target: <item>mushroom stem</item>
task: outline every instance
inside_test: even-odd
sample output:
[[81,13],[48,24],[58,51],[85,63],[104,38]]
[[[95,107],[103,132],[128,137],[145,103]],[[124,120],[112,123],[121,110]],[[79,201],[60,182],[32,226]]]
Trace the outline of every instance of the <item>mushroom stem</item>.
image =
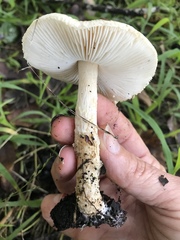
[[79,61],[78,64],[79,84],[77,105],[76,106],[75,129],[75,144],[74,146],[77,159],[76,189],[76,196],[79,209],[83,214],[88,215],[92,215],[96,214],[105,210],[105,205],[102,198],[99,188],[99,177],[100,169],[102,165],[99,154],[99,141],[97,125],[97,87],[98,65],[94,63],[82,61]]

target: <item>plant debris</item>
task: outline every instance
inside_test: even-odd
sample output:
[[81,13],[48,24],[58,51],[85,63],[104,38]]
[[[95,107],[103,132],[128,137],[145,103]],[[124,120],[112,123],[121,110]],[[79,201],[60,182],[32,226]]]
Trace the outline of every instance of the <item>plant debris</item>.
[[125,222],[127,218],[126,215],[126,211],[122,210],[121,207],[120,202],[117,202],[113,199],[101,192],[103,200],[104,201],[106,205],[108,210],[104,213],[100,213],[92,216],[88,216],[83,214],[79,211],[78,206],[76,201],[76,197],[75,193],[66,196],[62,199],[60,201],[52,210],[50,214],[50,215],[54,222],[54,225],[58,231],[62,231],[67,229],[70,228],[78,228],[91,227],[93,226],[97,228],[102,224],[107,224],[112,227],[118,227],[122,226]]
[[159,179],[159,182],[163,185],[161,186],[165,186],[169,181],[164,175],[160,175],[158,179]]

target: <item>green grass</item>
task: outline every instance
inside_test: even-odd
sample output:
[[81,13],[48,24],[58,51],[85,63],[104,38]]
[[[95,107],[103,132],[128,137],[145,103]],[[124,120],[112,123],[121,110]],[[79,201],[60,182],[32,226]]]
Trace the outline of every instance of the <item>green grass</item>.
[[[39,72],[34,73],[30,68],[24,70],[25,65],[21,47],[21,38],[27,27],[33,20],[42,15],[53,12],[60,12],[70,14],[69,10],[74,1],[70,4],[54,1],[36,0],[24,0],[18,2],[14,0],[4,1],[0,0],[0,5],[0,62],[5,63],[9,72],[13,72],[14,77],[7,80],[5,75],[0,76],[0,148],[2,149],[9,143],[11,143],[15,152],[15,161],[10,164],[14,167],[11,173],[5,167],[4,163],[0,163],[0,176],[7,181],[7,186],[12,191],[4,190],[0,202],[0,239],[34,239],[38,237],[50,235],[53,239],[62,239],[63,237],[59,235],[51,235],[56,233],[44,223],[40,213],[40,204],[43,198],[48,192],[48,188],[45,187],[40,180],[44,173],[50,172],[49,165],[56,153],[56,143],[51,140],[50,133],[50,122],[53,116],[60,114],[70,114],[69,109],[74,109],[76,100],[77,93],[76,89],[70,85],[66,85],[53,95],[47,88],[51,82],[50,77],[46,76]],[[158,66],[155,77],[151,83],[146,89],[146,96],[151,103],[147,105],[146,101],[138,96],[130,101],[119,104],[120,108],[131,121],[134,125],[140,134],[149,130],[154,132],[162,147],[161,150],[169,173],[176,174],[180,169],[180,150],[179,146],[180,122],[180,45],[180,36],[179,31],[180,21],[178,17],[180,12],[180,5],[176,0],[162,1],[156,0],[152,1],[138,0],[134,1],[130,0],[126,0],[123,6],[117,1],[96,0],[96,3],[100,5],[105,4],[113,7],[133,9],[142,7],[147,8],[147,14],[143,16],[125,16],[118,14],[111,14],[107,12],[95,12],[93,15],[84,10],[82,14],[88,19],[104,18],[128,23],[147,36],[158,51]],[[21,94],[24,98],[26,103],[21,112],[13,117],[9,118],[10,114],[14,111],[16,104],[20,104],[16,96],[20,96]],[[151,12],[154,6],[160,7],[155,13]],[[43,152],[46,157],[42,160],[42,154]],[[56,82],[54,87],[59,87]],[[15,91],[16,95],[12,95]]]

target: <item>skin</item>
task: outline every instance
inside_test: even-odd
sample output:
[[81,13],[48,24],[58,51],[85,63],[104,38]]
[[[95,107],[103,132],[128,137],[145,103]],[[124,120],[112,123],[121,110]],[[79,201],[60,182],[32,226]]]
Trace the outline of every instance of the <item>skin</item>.
[[[103,131],[99,130],[100,144],[100,155],[106,169],[106,175],[101,177],[100,184],[101,189],[108,195],[117,200],[120,194],[122,208],[127,211],[127,219],[124,225],[119,228],[112,228],[105,224],[101,226],[97,229],[93,227],[87,227],[83,229],[69,229],[63,232],[67,235],[76,240],[137,240],[180,240],[180,206],[179,202],[180,196],[180,178],[166,173],[165,169],[151,154],[141,138],[127,118],[120,112],[114,104],[104,97],[100,95],[98,97],[98,125],[102,128],[104,128],[118,138],[116,139]],[[74,151],[72,146],[74,137],[74,119],[61,116],[52,122],[52,137],[62,144],[68,145],[61,150],[52,167],[52,175],[56,185],[61,194],[52,194],[45,197],[41,206],[43,218],[53,227],[53,223],[50,214],[51,209],[57,204],[64,194],[71,193],[74,191],[75,183],[76,161]],[[160,175],[164,175],[169,181],[164,187],[158,180]],[[119,193],[117,186],[122,189]]]

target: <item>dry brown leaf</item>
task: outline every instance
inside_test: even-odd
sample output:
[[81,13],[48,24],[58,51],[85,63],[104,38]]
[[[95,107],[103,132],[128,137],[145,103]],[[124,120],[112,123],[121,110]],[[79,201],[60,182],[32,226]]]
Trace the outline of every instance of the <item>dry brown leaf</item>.
[[[2,163],[6,168],[9,172],[13,172],[11,171],[14,170],[14,163],[16,159],[15,149],[13,144],[11,142],[7,142],[0,150],[0,163]],[[1,176],[0,179],[0,186],[4,191],[9,192],[12,190],[12,186],[10,184],[5,178]]]
[[138,93],[138,98],[144,102],[148,107],[150,107],[152,103],[151,99],[145,91],[142,91],[139,95]]
[[143,140],[147,146],[153,156],[165,167],[166,167],[166,165],[162,149],[161,143],[157,136],[156,135],[152,130],[148,130],[148,131],[142,133],[141,136]]

